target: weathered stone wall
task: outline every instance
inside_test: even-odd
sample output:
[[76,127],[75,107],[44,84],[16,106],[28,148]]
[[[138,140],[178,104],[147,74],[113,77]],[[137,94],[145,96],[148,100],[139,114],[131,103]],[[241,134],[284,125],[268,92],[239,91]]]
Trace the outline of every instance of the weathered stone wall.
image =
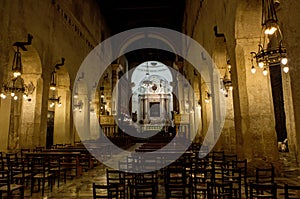
[[[26,132],[33,138],[26,147],[45,146],[47,123],[48,99],[50,76],[55,64],[59,63],[63,56],[66,60],[64,67],[70,78],[71,89],[76,76],[76,72],[86,55],[103,39],[101,37],[109,35],[109,31],[99,11],[96,1],[92,0],[83,1],[67,0],[48,0],[44,1],[26,0],[5,0],[0,2],[0,22],[1,28],[0,33],[1,37],[0,44],[0,69],[1,67],[0,81],[7,77],[10,66],[8,63],[9,59],[9,53],[12,48],[12,44],[17,41],[26,41],[28,32],[34,36],[31,47],[38,53],[32,64],[36,62],[40,62],[42,71],[39,89],[39,92],[33,97],[43,99],[39,102],[33,100],[35,108],[31,110],[36,114],[32,114],[28,120],[26,119],[24,128],[30,127],[30,129],[20,131],[17,133]],[[69,117],[70,122],[69,127],[61,126],[66,131],[72,131],[73,128],[71,104],[67,102],[68,107],[61,113]],[[9,128],[7,120],[2,120],[2,118],[7,118],[5,114],[1,118],[1,127],[5,130],[0,132],[1,137],[8,137]],[[0,109],[1,113],[8,113],[9,106],[2,107],[8,103],[2,100]],[[59,140],[64,139],[74,139],[74,135],[66,136],[64,132],[60,138],[58,134],[54,136]],[[28,74],[36,74],[29,66],[31,64],[24,64],[24,70]],[[62,95],[67,96],[70,101],[71,98],[70,93],[62,93]],[[6,148],[4,139],[1,149],[5,150]],[[63,140],[68,144],[73,140]],[[26,106],[23,106],[26,117]]]
[[[226,150],[224,146],[228,146],[233,144],[240,158],[248,158],[250,170],[258,166],[265,166],[270,163],[274,164],[277,168],[281,168],[278,164],[278,157],[276,136],[270,82],[269,78],[263,77],[261,73],[254,75],[250,73],[251,63],[250,52],[257,50],[261,28],[261,1],[257,0],[242,0],[244,1],[234,0],[230,1],[224,0],[210,0],[198,1],[188,0],[183,27],[183,32],[191,36],[201,44],[210,54],[216,61],[219,59],[215,52],[219,44],[215,42],[216,38],[220,34],[224,34],[226,41],[226,48],[232,67],[232,73],[233,91],[232,95],[234,111],[226,113],[231,115],[231,117],[225,116],[231,125],[227,126],[226,121],[221,138],[226,137],[231,134],[227,131],[233,127],[232,120],[234,114],[235,143],[230,139],[222,139],[221,143],[217,144],[216,149],[220,148]],[[218,35],[215,34],[214,27],[217,27],[217,31]],[[232,151],[229,146],[227,150]],[[204,118],[203,122],[208,122]]]

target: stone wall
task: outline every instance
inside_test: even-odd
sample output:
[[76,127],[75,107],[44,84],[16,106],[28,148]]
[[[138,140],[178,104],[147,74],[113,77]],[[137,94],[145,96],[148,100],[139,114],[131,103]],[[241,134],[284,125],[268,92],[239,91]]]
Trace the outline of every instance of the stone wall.
[[[40,63],[41,80],[37,80],[43,85],[37,86],[37,82],[34,82],[36,87],[36,95],[32,96],[34,98],[26,107],[23,103],[23,118],[20,118],[24,125],[22,129],[16,132],[21,138],[25,132],[32,136],[25,147],[45,146],[47,124],[48,98],[50,75],[54,68],[55,64],[59,63],[63,56],[66,61],[63,67],[70,77],[69,84],[71,87],[66,90],[72,90],[77,71],[86,55],[99,43],[109,34],[109,30],[106,25],[99,11],[96,1],[92,0],[83,1],[67,0],[48,0],[44,1],[26,0],[5,0],[0,2],[1,16],[0,22],[1,28],[0,33],[1,37],[0,44],[0,69],[1,67],[0,81],[7,78],[10,70],[9,59],[9,53],[12,49],[12,44],[17,41],[26,41],[28,32],[33,36],[33,40],[28,52],[37,52],[31,62],[23,64],[24,71],[28,74],[37,74],[30,66],[36,63]],[[1,100],[0,110],[1,114],[1,126],[3,130],[0,132],[2,137],[8,137],[9,131],[9,122],[4,120],[9,112],[10,106],[5,106],[10,99]],[[68,97],[64,111],[58,115],[65,114],[63,121],[69,117],[70,124],[67,126],[61,123],[61,127],[57,126],[67,132],[72,132],[73,127],[72,118],[71,104],[67,102],[71,99],[70,93],[63,93],[61,94]],[[63,133],[56,132],[55,139],[61,142],[69,143],[73,141],[74,135],[67,135]],[[1,150],[7,150],[7,145],[5,139],[1,145]],[[31,110],[32,114],[29,115],[27,109],[32,106],[37,107]],[[31,55],[26,55],[27,59],[30,59]],[[34,99],[41,99],[40,103]],[[28,78],[24,77],[25,83]]]

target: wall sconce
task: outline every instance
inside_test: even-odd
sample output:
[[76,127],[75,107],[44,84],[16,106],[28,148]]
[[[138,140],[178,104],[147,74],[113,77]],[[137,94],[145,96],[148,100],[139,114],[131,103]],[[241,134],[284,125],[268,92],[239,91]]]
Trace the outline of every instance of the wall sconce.
[[73,97],[74,99],[78,99],[79,95],[78,97],[78,82],[84,78],[84,73],[82,73],[81,76],[78,77],[77,82],[75,82],[74,93]]
[[21,54],[19,49],[21,48],[23,51],[27,51],[26,45],[31,45],[33,37],[32,35],[28,34],[28,41],[26,42],[17,42],[12,45],[17,47],[17,50],[14,55],[12,67],[12,73],[13,77],[9,79],[8,79],[7,83],[3,83],[3,84],[0,96],[2,99],[6,99],[8,93],[9,94],[14,98],[12,99],[17,100],[19,94],[23,94],[23,98],[28,101],[31,101],[31,99],[27,97],[34,92],[35,88],[32,82],[30,82],[27,86],[24,82],[23,78],[21,78],[22,72],[22,63]]
[[50,90],[54,91],[56,90],[57,82],[57,75],[56,70],[60,69],[60,67],[64,65],[65,59],[63,58],[61,58],[61,63],[55,65],[55,69],[51,74],[50,89]]
[[207,92],[206,91],[205,101],[204,99],[205,103],[209,103],[211,98],[211,93]]
[[53,93],[51,98],[48,99],[48,100],[50,103],[50,108],[52,108],[56,105],[54,104],[57,103],[59,108],[60,106],[61,108],[62,104],[60,100],[61,97],[56,97],[57,93],[56,89],[57,85],[57,75],[56,70],[59,70],[62,65],[63,67],[65,60],[64,58],[61,58],[61,63],[56,64],[55,67],[54,71],[51,74],[50,88],[49,86],[50,92],[52,92]]
[[[266,76],[268,75],[268,68],[274,65],[280,64],[282,67],[284,72],[288,74],[289,68],[287,65],[288,60],[287,57],[287,51],[283,44],[283,36],[280,29],[276,12],[274,0],[262,0],[262,33],[259,45],[258,52],[251,52],[251,64],[252,62],[251,70],[252,74],[256,74],[256,69],[253,63],[253,59],[256,59],[257,64],[259,68],[263,69],[263,75]],[[269,44],[272,40],[271,45]]]
[[83,107],[83,103],[81,99],[80,101],[79,101],[75,104],[72,106],[74,107],[74,111],[79,110],[77,111],[81,112]]

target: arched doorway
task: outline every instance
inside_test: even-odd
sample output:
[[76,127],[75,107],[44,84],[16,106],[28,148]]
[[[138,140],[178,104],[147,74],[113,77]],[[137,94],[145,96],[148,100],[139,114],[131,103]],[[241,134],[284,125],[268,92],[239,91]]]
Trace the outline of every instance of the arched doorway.
[[173,110],[173,97],[172,92],[173,88],[171,84],[172,84],[173,78],[171,72],[167,66],[160,62],[154,61],[147,61],[137,66],[133,72],[131,77],[131,81],[134,86],[132,88],[131,112],[136,119],[133,123],[138,122],[138,131],[140,132],[152,130],[160,130],[167,127],[171,125],[172,114],[171,113]]

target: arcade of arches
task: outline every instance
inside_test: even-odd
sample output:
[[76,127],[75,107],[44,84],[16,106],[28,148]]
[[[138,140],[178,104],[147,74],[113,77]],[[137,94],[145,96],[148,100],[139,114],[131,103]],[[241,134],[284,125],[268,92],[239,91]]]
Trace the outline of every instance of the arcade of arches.
[[[101,42],[113,35],[109,24],[102,15],[97,0],[76,1],[72,0],[37,1],[33,0],[2,0],[0,4],[0,53],[0,79],[2,91],[6,81],[11,78],[11,67],[16,49],[15,42],[26,42],[28,33],[33,36],[32,43],[26,46],[26,51],[20,49],[22,57],[22,77],[26,85],[33,83],[35,90],[25,99],[20,95],[17,101],[9,95],[0,101],[0,150],[6,152],[39,147],[50,148],[54,145],[63,144],[73,145],[81,141],[99,139],[100,129],[96,124],[100,124],[106,136],[117,139],[122,133],[122,129],[117,123],[130,126],[136,132],[144,135],[153,132],[181,134],[188,139],[195,134],[193,142],[200,145],[203,141],[211,119],[219,116],[212,104],[216,103],[217,97],[213,95],[197,70],[187,61],[174,53],[171,59],[160,59],[144,53],[143,58],[127,59],[126,54],[113,61],[94,85],[95,95],[90,98],[90,89],[84,73],[77,73],[86,56]],[[281,74],[286,135],[276,131],[276,122],[270,76],[264,76],[258,71],[254,76],[251,72],[251,52],[256,51],[261,29],[261,0],[205,0],[201,1],[187,0],[186,2],[181,32],[189,36],[201,44],[209,54],[217,67],[222,78],[230,76],[232,83],[232,89],[223,88],[226,104],[226,114],[222,133],[214,149],[237,154],[239,158],[247,158],[250,169],[272,163],[279,172],[282,166],[279,160],[281,152],[282,142],[288,139],[286,152],[293,159],[300,162],[300,80],[299,61],[300,48],[298,44],[300,28],[299,12],[300,4],[297,0],[279,2],[278,14],[288,54],[290,72]],[[181,82],[182,76],[192,86],[193,94]],[[50,88],[53,71],[55,71],[56,90]],[[157,40],[172,48],[172,43],[163,38]],[[66,60],[58,69],[54,66],[60,63],[62,58]],[[79,131],[86,131],[84,136],[77,135]],[[109,47],[101,50],[112,51]],[[194,52],[197,57],[202,55]],[[135,142],[141,142],[138,138]],[[117,95],[114,90],[118,90]]]

